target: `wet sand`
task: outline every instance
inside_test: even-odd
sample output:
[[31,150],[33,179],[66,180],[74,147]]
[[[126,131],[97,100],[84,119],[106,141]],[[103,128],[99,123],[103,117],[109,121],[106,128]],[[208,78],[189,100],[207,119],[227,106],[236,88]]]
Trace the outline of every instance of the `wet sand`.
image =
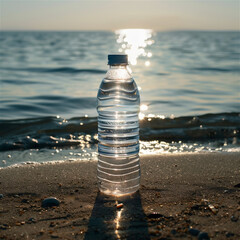
[[[199,232],[206,232],[210,239],[240,239],[240,153],[202,153],[196,154],[147,155],[141,157],[141,164],[142,174],[140,191],[133,195],[119,198],[105,196],[98,193],[96,181],[96,162],[71,162],[54,164],[32,165],[27,165],[17,168],[0,169],[0,195],[0,217],[0,239],[126,239],[206,239],[200,237],[207,235]],[[41,206],[42,200],[48,197],[55,197],[60,200],[60,205],[47,208]],[[122,207],[116,208],[118,203],[123,203]]]

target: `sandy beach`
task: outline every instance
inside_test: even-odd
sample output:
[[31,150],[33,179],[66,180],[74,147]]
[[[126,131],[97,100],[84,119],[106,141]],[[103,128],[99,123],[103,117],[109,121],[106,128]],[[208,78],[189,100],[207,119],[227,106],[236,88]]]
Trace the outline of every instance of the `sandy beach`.
[[[147,155],[141,157],[141,166],[142,174],[140,191],[133,195],[118,198],[106,196],[98,193],[96,181],[96,162],[72,162],[52,164],[27,165],[16,168],[6,168],[0,170],[0,216],[0,239],[103,239],[207,239],[206,235],[211,239],[240,239],[240,231],[239,227],[240,217],[240,153],[199,153],[197,154],[181,154]],[[60,202],[59,206],[49,207],[42,207],[42,201],[48,197],[56,197]],[[115,205],[122,203],[119,208]]]

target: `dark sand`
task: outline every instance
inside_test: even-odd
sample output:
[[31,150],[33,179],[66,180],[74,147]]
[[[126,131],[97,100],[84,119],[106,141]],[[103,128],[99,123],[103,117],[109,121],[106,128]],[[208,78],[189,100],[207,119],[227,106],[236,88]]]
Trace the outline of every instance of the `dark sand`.
[[[209,153],[207,154],[183,154],[155,155],[141,156],[142,178],[140,191],[134,195],[120,198],[108,197],[98,193],[96,182],[96,162],[74,162],[38,165],[27,165],[17,168],[0,169],[0,194],[4,194],[0,201],[0,239],[124,239],[198,239],[189,232],[190,227],[203,232],[207,232],[210,239],[240,239],[240,157],[239,153],[225,154]],[[40,206],[43,199],[51,196],[58,198],[61,202],[58,207],[44,208]],[[121,209],[116,209],[116,202],[124,204]]]

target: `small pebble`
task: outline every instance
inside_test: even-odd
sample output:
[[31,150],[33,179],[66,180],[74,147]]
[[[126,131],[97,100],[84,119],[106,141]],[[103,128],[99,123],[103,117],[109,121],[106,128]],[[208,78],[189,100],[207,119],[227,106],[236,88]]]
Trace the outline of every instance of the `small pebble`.
[[53,222],[52,221],[49,225],[49,227],[53,227],[57,225]]
[[3,194],[0,194],[0,199],[1,199],[5,196]]
[[116,208],[119,209],[123,207],[123,203],[119,203],[121,204],[117,204]]
[[233,237],[234,235],[234,233],[228,232],[226,233],[226,237]]
[[13,156],[9,155],[8,154],[8,158],[11,158]]
[[27,222],[28,223],[36,223],[36,219],[34,218],[29,218]]
[[218,209],[216,209],[214,205],[210,204],[208,205],[209,209],[213,212],[211,213],[217,214],[218,213]]
[[204,232],[200,232],[198,236],[198,240],[209,240],[210,239],[208,235],[208,233]]
[[188,230],[191,235],[194,236],[199,236],[197,235],[201,232],[198,230],[193,228],[189,228],[189,230]]
[[2,160],[2,163],[5,164],[6,164],[6,160]]
[[1,226],[0,224],[0,229],[5,230],[10,228],[11,227],[7,224],[2,224]]
[[59,238],[59,236],[55,234],[53,234],[52,233],[51,238]]
[[60,202],[57,198],[53,197],[48,197],[50,198],[45,198],[42,202],[42,207],[48,207],[59,206]]
[[233,222],[237,222],[238,221],[238,217],[237,217],[233,215],[232,217],[231,215],[231,221]]

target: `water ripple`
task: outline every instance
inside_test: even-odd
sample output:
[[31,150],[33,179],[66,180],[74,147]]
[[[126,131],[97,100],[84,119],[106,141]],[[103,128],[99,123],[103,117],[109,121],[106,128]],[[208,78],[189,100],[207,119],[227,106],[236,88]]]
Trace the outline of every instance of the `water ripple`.
[[56,73],[73,74],[87,73],[94,74],[105,74],[106,72],[105,70],[93,69],[80,69],[68,67],[61,67],[57,68],[0,68],[0,70],[15,71],[31,72],[38,73]]
[[217,68],[211,67],[213,68],[209,67],[200,67],[198,68],[191,68],[191,70],[203,71],[207,71],[220,72],[240,72],[240,68],[234,68],[230,69],[222,68]]

